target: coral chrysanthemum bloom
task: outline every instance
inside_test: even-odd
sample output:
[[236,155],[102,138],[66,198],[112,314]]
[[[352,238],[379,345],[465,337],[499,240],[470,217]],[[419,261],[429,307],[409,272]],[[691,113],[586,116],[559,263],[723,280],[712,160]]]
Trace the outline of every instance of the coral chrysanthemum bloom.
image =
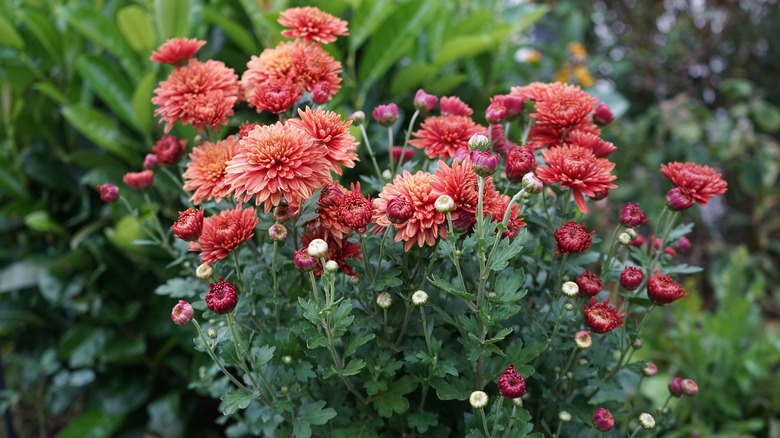
[[149,59],[154,62],[175,65],[181,64],[190,58],[206,44],[206,41],[196,39],[176,38],[171,38],[162,45],[151,55]]
[[361,234],[365,232],[366,228],[371,221],[373,212],[370,198],[363,196],[360,190],[360,183],[353,184],[350,191],[344,193],[339,203],[338,208],[339,219],[341,223]]
[[473,113],[473,109],[464,102],[458,96],[445,96],[440,99],[440,112],[442,116],[454,115],[457,116],[471,116]]
[[575,126],[591,113],[595,108],[598,98],[593,97],[581,90],[579,86],[560,83],[554,83],[548,85],[540,99],[535,102],[536,113],[531,114],[531,117],[535,118],[541,122],[553,124],[563,128]]
[[196,205],[212,199],[218,202],[228,195],[229,187],[225,182],[226,170],[226,163],[232,159],[239,149],[239,142],[234,136],[230,136],[225,139],[216,143],[207,142],[195,147],[189,156],[191,160],[187,165],[187,169],[183,174],[185,181],[183,188],[189,191],[195,191],[189,200]]
[[288,110],[298,99],[301,95],[303,90],[299,85],[285,81],[272,79],[260,84],[254,89],[254,93],[249,99],[249,103],[256,108],[258,112],[263,111],[267,111],[276,114],[280,114]]
[[291,125],[278,123],[272,125],[260,126],[254,129],[239,141],[239,151],[226,166],[226,183],[231,186],[231,191],[238,200],[246,202],[254,197],[257,205],[264,204],[265,212],[269,212],[273,206],[279,205],[284,197],[290,203],[295,197],[305,199],[311,197],[312,191],[331,181],[329,160],[324,159],[327,149],[313,141],[305,132]]
[[[502,223],[510,201],[510,196],[500,194],[491,183],[489,191],[487,183],[485,187],[484,216],[491,215],[491,222]],[[512,240],[517,236],[520,228],[526,226],[524,219],[520,215],[520,206],[516,203],[511,206],[509,217],[507,224],[507,229],[502,233],[502,237],[507,237]]]
[[474,123],[470,117],[458,115],[428,117],[421,125],[421,129],[411,134],[416,137],[408,142],[418,149],[425,149],[426,155],[430,158],[449,158],[455,156],[458,150],[468,151],[468,142],[471,137],[476,134],[486,135],[486,129]]
[[174,70],[167,80],[161,82],[154,92],[152,103],[159,106],[153,114],[165,121],[165,133],[169,132],[177,121],[181,120],[183,124],[190,124],[200,131],[207,126],[218,128],[227,123],[227,118],[233,115],[233,107],[239,97],[240,85],[233,69],[226,67],[223,62],[211,60],[202,63],[196,59],[191,59],[187,65]]
[[534,101],[538,101],[543,99],[550,84],[539,82],[533,82],[527,85],[511,87],[510,91],[510,95],[518,96],[524,99],[528,99]]
[[346,21],[342,20],[315,7],[298,7],[287,9],[281,13],[278,22],[283,26],[289,28],[282,31],[282,35],[289,38],[303,38],[306,42],[315,41],[325,44],[336,41],[337,36],[344,36],[349,35]]
[[585,147],[591,150],[596,157],[602,158],[614,153],[617,149],[614,144],[602,139],[597,135],[583,131],[575,130],[568,133],[567,138],[567,142]]
[[539,166],[536,171],[538,178],[549,184],[559,182],[563,188],[570,188],[576,204],[583,213],[589,212],[583,196],[595,196],[595,192],[617,188],[618,187],[610,182],[616,179],[610,172],[616,165],[604,158],[596,158],[590,149],[581,146],[564,144],[564,145],[543,151],[542,156],[548,166]]
[[254,207],[243,210],[238,207],[231,210],[222,210],[218,216],[212,216],[204,218],[202,231],[197,243],[193,242],[190,245],[190,251],[200,251],[201,263],[212,263],[225,258],[242,243],[253,237],[253,231],[258,222]]
[[299,119],[292,119],[288,122],[302,130],[311,137],[317,143],[327,147],[326,158],[330,164],[332,170],[341,176],[342,172],[341,166],[353,168],[358,157],[355,151],[358,144],[350,132],[348,127],[352,124],[351,120],[343,121],[339,113],[318,109],[313,111],[308,106],[305,111],[298,109]]
[[[454,161],[451,168],[443,161],[439,161],[439,167],[431,181],[435,196],[447,195],[453,199],[455,206],[452,214],[453,220],[458,221],[459,215],[466,215],[471,217],[469,223],[473,223],[478,201],[478,178],[471,165],[470,158],[466,158],[463,162]],[[486,178],[486,185],[492,188],[492,178]],[[485,192],[489,192],[486,186]]]
[[691,163],[671,162],[661,166],[661,173],[665,176],[678,188],[683,189],[689,193],[693,198],[697,202],[701,205],[706,205],[710,198],[726,193],[727,187],[727,182],[721,179],[722,175],[708,166]]
[[402,175],[397,175],[393,182],[385,186],[379,196],[373,200],[374,214],[373,221],[377,224],[380,232],[391,224],[386,214],[388,202],[398,197],[402,197],[414,206],[414,211],[411,217],[405,222],[401,224],[392,224],[397,230],[395,237],[396,242],[404,241],[404,250],[409,251],[416,243],[420,248],[425,245],[434,246],[438,237],[446,238],[446,229],[443,224],[447,220],[444,214],[436,211],[435,204],[438,195],[431,185],[433,175],[419,171],[414,175],[404,170]]

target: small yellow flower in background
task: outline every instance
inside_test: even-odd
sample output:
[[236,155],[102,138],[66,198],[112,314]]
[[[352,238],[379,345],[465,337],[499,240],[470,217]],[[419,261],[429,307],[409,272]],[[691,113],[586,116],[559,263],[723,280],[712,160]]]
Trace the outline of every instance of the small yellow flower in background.
[[590,73],[587,68],[584,64],[579,64],[574,66],[574,74],[577,82],[585,88],[589,88],[593,86],[595,82],[594,78]]
[[527,48],[520,48],[515,54],[515,60],[520,63],[536,63],[542,60],[542,54],[538,50]]

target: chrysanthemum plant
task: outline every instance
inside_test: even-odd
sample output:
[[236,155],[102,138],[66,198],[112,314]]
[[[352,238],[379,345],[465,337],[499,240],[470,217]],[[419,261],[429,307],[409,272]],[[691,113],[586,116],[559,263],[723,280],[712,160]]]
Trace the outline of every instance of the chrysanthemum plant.
[[[170,266],[183,274],[157,289],[178,301],[171,314],[174,323],[192,327],[195,348],[210,359],[199,367],[190,387],[220,399],[228,435],[309,436],[508,436],[606,433],[637,434],[648,427],[663,430],[675,427],[674,404],[654,405],[637,387],[658,368],[636,357],[645,321],[687,294],[672,277],[699,269],[674,263],[676,252],[687,250],[690,225],[677,225],[683,210],[726,192],[726,183],[711,168],[690,163],[668,163],[660,171],[673,182],[665,208],[651,220],[637,204],[627,204],[615,215],[603,199],[617,186],[609,156],[620,149],[599,135],[613,117],[609,108],[577,87],[560,83],[519,85],[492,99],[482,119],[458,96],[436,96],[418,90],[404,128],[395,102],[347,115],[328,110],[328,102],[340,87],[341,64],[321,47],[348,33],[347,23],[311,7],[285,10],[279,19],[289,40],[252,57],[240,78],[220,61],[193,58],[203,41],[178,39],[167,42],[150,59],[175,66],[155,92],[156,113],[168,132],[176,123],[189,124],[202,131],[182,163],[187,143],[166,135],[145,160],[146,171],[128,175],[125,183],[139,190],[149,190],[156,172],[179,181],[192,204],[166,232],[158,221],[149,234],[176,259]],[[279,116],[276,124],[246,122],[237,133],[226,127],[236,104]],[[356,181],[339,181],[344,168],[353,168],[362,157],[372,172]],[[366,111],[387,133],[369,139]],[[670,385],[670,397],[696,394],[678,385]],[[604,230],[588,230],[595,222],[605,226]]]

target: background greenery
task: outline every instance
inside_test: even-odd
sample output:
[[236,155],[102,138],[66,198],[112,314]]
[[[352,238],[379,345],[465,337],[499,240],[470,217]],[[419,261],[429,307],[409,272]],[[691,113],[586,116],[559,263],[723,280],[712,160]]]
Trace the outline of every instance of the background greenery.
[[[699,211],[689,263],[710,267],[684,285],[691,295],[656,324],[642,351],[659,365],[662,375],[642,388],[663,402],[667,380],[677,374],[696,379],[701,389],[692,406],[681,413],[682,434],[777,434],[780,429],[780,340],[778,336],[780,261],[780,191],[777,187],[780,159],[780,89],[776,85],[780,37],[774,30],[780,21],[777,1],[637,2],[622,0],[590,2],[573,0],[542,4],[496,1],[328,0],[317,6],[350,21],[350,36],[329,48],[344,62],[344,86],[332,106],[344,113],[393,101],[406,111],[418,86],[437,94],[457,94],[476,105],[478,120],[493,94],[507,92],[510,86],[565,77],[604,97],[621,116],[608,133],[618,147],[616,172],[621,183],[590,220],[614,223],[614,212],[626,201],[639,202],[647,212],[658,211],[658,201],[647,194],[663,192],[658,165],[671,160],[690,160],[711,165],[724,173],[730,191]],[[155,182],[162,211],[128,212],[122,204],[101,204],[94,185],[115,182],[133,206],[144,204],[120,182],[125,171],[138,170],[143,156],[162,133],[152,115],[151,94],[168,70],[147,60],[151,51],[172,35],[208,39],[200,57],[220,59],[241,74],[249,57],[279,40],[278,11],[301,2],[237,0],[56,1],[14,0],[0,4],[0,270],[0,344],[6,387],[0,394],[0,405],[20,436],[136,436],[143,433],[180,437],[195,431],[220,435],[215,401],[197,396],[187,387],[190,374],[198,372],[189,332],[169,323],[170,299],[153,292],[174,273],[166,271],[167,255],[156,248],[135,245],[145,221],[156,213],[172,222],[182,204],[170,180],[160,173]],[[195,131],[177,127],[173,133],[191,140]],[[242,105],[235,123],[255,115]],[[571,49],[570,43],[583,43],[586,54]]]

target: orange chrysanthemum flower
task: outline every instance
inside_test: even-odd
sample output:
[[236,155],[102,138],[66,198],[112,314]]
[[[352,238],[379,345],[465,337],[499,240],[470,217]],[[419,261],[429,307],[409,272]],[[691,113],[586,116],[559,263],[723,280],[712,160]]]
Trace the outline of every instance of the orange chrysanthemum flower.
[[206,41],[196,39],[176,38],[171,38],[162,45],[151,55],[149,59],[154,62],[175,65],[179,65],[190,58],[206,44]]
[[169,132],[177,121],[181,120],[183,124],[192,124],[197,130],[202,130],[207,126],[218,128],[227,123],[227,118],[233,114],[233,107],[239,97],[240,85],[233,69],[226,67],[223,62],[211,60],[202,63],[196,59],[190,59],[189,63],[185,66],[175,69],[167,79],[159,84],[151,101],[159,107],[155,110],[155,116],[160,116],[165,123],[165,133]]
[[358,144],[350,132],[348,127],[352,124],[351,120],[343,121],[339,113],[319,109],[312,111],[308,106],[305,111],[298,109],[300,119],[291,119],[290,123],[304,131],[318,143],[327,148],[327,153],[325,157],[329,162],[332,170],[341,176],[342,172],[341,166],[353,168],[358,157],[355,151]]
[[446,116],[434,116],[426,118],[421,125],[421,129],[411,134],[416,137],[408,142],[418,149],[425,149],[426,155],[430,158],[449,158],[455,156],[458,150],[467,151],[469,139],[476,134],[486,135],[486,127],[475,124],[469,116],[450,115]]
[[239,142],[233,135],[216,143],[205,142],[193,149],[189,156],[191,160],[187,165],[187,169],[183,174],[185,181],[183,188],[189,191],[196,191],[189,200],[196,205],[212,199],[218,202],[228,195],[229,187],[225,182],[226,170],[226,163],[232,159],[238,151]]
[[200,252],[201,263],[212,263],[225,258],[242,243],[253,237],[253,231],[258,222],[254,207],[243,210],[238,207],[232,210],[222,210],[218,216],[206,217],[203,221],[203,226],[201,234],[197,242],[191,242],[190,251]]
[[563,128],[572,127],[578,124],[594,110],[597,102],[599,98],[593,97],[581,90],[579,86],[560,83],[552,83],[544,91],[543,95],[535,103],[536,112],[530,116],[542,122],[558,126]]
[[710,198],[726,193],[727,188],[727,182],[721,179],[722,174],[717,172],[708,166],[688,162],[684,163],[676,162],[671,162],[666,164],[661,164],[661,173],[665,176],[678,188],[684,190],[693,197],[693,199],[701,205],[706,205]]
[[610,172],[616,165],[604,158],[595,157],[591,150],[581,146],[564,144],[564,145],[543,151],[542,156],[548,166],[539,166],[536,171],[538,178],[549,184],[560,182],[562,187],[570,188],[576,204],[583,213],[587,213],[587,206],[583,195],[594,197],[596,192],[613,189],[618,187],[610,182],[616,179]]
[[404,170],[402,175],[397,175],[392,184],[386,184],[381,193],[373,201],[374,216],[373,220],[377,225],[377,231],[382,231],[391,224],[387,217],[387,203],[400,196],[415,207],[411,217],[402,224],[392,224],[397,230],[395,237],[396,242],[404,241],[404,250],[409,251],[416,243],[420,248],[425,245],[434,246],[438,237],[446,238],[446,229],[444,225],[446,218],[444,214],[436,211],[435,202],[438,196],[433,189],[431,182],[433,178],[431,174],[420,171],[413,175]]
[[346,21],[342,20],[315,7],[298,7],[287,9],[281,13],[278,22],[283,26],[289,28],[282,31],[282,35],[289,38],[303,38],[306,42],[315,41],[325,44],[336,41],[337,36],[344,36],[349,35]]
[[258,112],[267,111],[277,115],[289,110],[302,94],[303,90],[299,85],[286,81],[271,79],[260,84],[255,88],[252,97],[249,99],[249,103],[256,108]]
[[272,207],[280,204],[283,198],[290,204],[296,197],[304,199],[309,198],[314,190],[331,181],[328,160],[324,159],[327,149],[313,141],[305,132],[291,125],[278,123],[272,125],[260,126],[254,129],[239,141],[239,151],[227,165],[226,183],[231,186],[231,192],[239,201],[246,202],[254,197],[257,205],[264,204],[265,212],[270,211]]

